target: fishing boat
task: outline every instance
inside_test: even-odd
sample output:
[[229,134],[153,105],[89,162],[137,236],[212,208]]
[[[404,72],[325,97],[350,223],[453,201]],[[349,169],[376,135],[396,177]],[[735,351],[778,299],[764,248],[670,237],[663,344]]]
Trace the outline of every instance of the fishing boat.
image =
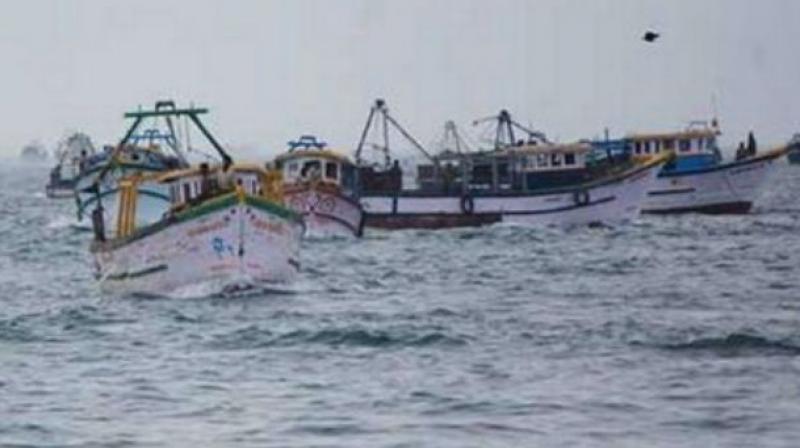
[[[114,224],[107,228],[103,197],[96,201],[92,214],[94,238],[91,248],[95,261],[97,277],[104,289],[118,293],[189,296],[213,294],[252,288],[269,288],[292,281],[299,269],[299,243],[305,227],[301,216],[283,205],[281,173],[258,166],[234,164],[232,159],[198,119],[205,109],[158,109],[151,111],[141,111],[128,114],[137,121],[153,117],[177,119],[187,115],[217,152],[222,162],[159,172],[128,172],[117,180],[117,200],[112,214]],[[166,191],[166,201],[154,203],[148,199],[153,191]],[[117,148],[123,148],[132,133],[128,133]],[[100,175],[110,175],[110,169]]]
[[749,212],[758,196],[759,190],[775,167],[778,159],[787,153],[786,146],[758,153],[755,140],[750,134],[747,145],[741,142],[735,160],[724,160],[717,142],[720,131],[714,119],[711,124],[696,121],[683,131],[667,133],[639,134],[629,136],[623,140],[635,159],[654,157],[664,152],[674,152],[675,159],[663,167],[653,187],[649,190],[642,211],[646,213],[662,214],[691,212],[710,214],[741,214]]
[[72,198],[75,193],[75,186],[82,171],[89,166],[90,161],[95,155],[95,149],[90,137],[83,133],[77,132],[70,135],[60,142],[55,152],[58,162],[56,166],[51,169],[46,191],[47,196],[51,198]]
[[[185,153],[189,150],[188,139],[180,139],[178,124],[171,112],[177,110],[173,101],[158,101],[152,111],[140,110],[126,113],[124,118],[132,120],[132,124],[121,141],[115,146],[106,147],[102,153],[89,157],[75,182],[77,217],[79,221],[85,220],[101,199],[104,203],[103,210],[113,212],[104,216],[105,224],[110,226],[119,196],[119,179],[137,173],[156,173],[190,166]],[[149,204],[145,207],[158,211],[162,210],[171,202],[164,185],[150,184],[139,194]],[[187,115],[178,114],[182,119],[191,120]]]
[[[638,163],[629,157],[621,158],[597,151],[587,142],[560,144],[549,141],[543,133],[532,130],[515,122],[507,111],[479,122],[495,122],[494,148],[488,150],[468,151],[444,151],[432,155],[395,120],[382,100],[378,100],[372,108],[355,154],[359,172],[361,203],[366,213],[366,226],[389,229],[477,226],[503,222],[530,225],[555,225],[560,226],[622,223],[637,217],[646,191],[651,188],[658,172],[670,156],[666,154]],[[393,160],[389,151],[388,126],[395,129],[429,161],[417,166],[416,186],[405,189],[402,169],[398,160]],[[383,161],[376,164],[365,160],[363,150],[370,146],[382,153]],[[375,127],[383,137],[383,144],[367,144],[367,136],[375,132]],[[515,132],[526,136],[519,141]]]
[[346,156],[328,148],[326,144],[311,135],[303,135],[298,140],[289,142],[289,150],[275,159],[275,168],[282,171],[285,201],[290,208],[303,216],[308,235],[313,237],[352,236],[360,237],[363,232],[363,211],[357,197],[356,168],[353,162]]
[[20,156],[23,161],[27,163],[38,163],[43,161],[47,159],[47,151],[41,143],[37,141],[34,141],[26,145],[25,145],[21,151]]

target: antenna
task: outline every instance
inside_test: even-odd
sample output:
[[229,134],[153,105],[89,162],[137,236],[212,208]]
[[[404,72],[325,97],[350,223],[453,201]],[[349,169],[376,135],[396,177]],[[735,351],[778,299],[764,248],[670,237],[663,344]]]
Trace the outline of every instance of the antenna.
[[715,130],[719,130],[718,109],[716,94],[712,93],[711,98],[712,118],[711,123],[711,127]]

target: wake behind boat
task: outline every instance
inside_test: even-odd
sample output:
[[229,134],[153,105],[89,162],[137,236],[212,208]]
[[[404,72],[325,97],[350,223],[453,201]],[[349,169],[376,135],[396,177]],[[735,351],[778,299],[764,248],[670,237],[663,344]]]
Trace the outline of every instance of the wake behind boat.
[[[559,144],[549,142],[543,134],[524,127],[513,121],[506,110],[490,120],[496,121],[495,147],[490,150],[464,152],[445,151],[432,156],[392,118],[383,102],[379,100],[374,106],[356,153],[356,159],[360,166],[361,202],[366,211],[366,226],[390,229],[415,228],[442,228],[483,225],[501,222],[535,225],[583,225],[599,223],[610,224],[622,223],[638,217],[646,190],[651,189],[660,168],[671,156],[666,154],[640,164],[630,158],[593,150],[589,143]],[[373,120],[383,124],[385,137],[387,124],[395,126],[431,163],[418,165],[417,188],[403,189],[403,174],[398,161],[391,162],[387,137],[383,146],[377,146],[384,154],[384,166],[367,165],[361,156]],[[523,141],[515,139],[515,131],[527,135]]]
[[[136,118],[159,117],[175,119],[189,115],[220,156],[222,162],[212,165],[203,163],[196,167],[151,173],[137,172],[125,175],[117,181],[114,210],[106,213],[103,199],[99,198],[92,213],[95,238],[90,248],[95,260],[97,276],[104,288],[119,293],[139,293],[157,295],[179,295],[200,289],[206,293],[272,286],[290,282],[299,270],[299,244],[304,228],[301,217],[283,205],[281,172],[252,165],[235,165],[227,153],[199,121],[198,116],[206,111],[202,109],[170,109],[136,113]],[[167,200],[150,201],[152,191],[162,191]],[[106,216],[111,218],[112,226],[108,227]],[[107,170],[100,175],[110,175],[113,171]]]

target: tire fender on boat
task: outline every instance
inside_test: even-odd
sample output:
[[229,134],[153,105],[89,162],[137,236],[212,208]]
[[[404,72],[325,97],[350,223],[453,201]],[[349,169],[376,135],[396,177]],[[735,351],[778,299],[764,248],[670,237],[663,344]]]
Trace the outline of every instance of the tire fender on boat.
[[576,205],[580,206],[584,206],[589,204],[590,200],[590,195],[588,190],[583,189],[573,192],[573,200]]
[[364,232],[364,230],[366,223],[366,213],[362,213],[361,218],[360,218],[356,232],[356,236],[358,237],[362,237]]
[[463,213],[469,215],[473,213],[474,209],[474,201],[472,197],[468,194],[464,194],[461,198],[460,202],[460,206]]

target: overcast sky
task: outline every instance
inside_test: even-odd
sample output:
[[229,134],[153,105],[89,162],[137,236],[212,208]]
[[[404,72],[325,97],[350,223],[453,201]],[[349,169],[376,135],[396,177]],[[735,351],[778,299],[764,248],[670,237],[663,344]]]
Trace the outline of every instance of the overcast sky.
[[[800,125],[794,105],[800,98],[800,0],[551,0],[295,0],[275,1],[137,0],[0,0],[0,146],[4,154],[17,154],[21,146],[35,138],[51,146],[69,129],[82,129],[100,143],[116,140],[124,130],[123,111],[167,97],[211,107],[210,125],[223,143],[261,148],[265,157],[283,149],[286,141],[308,131],[322,136],[335,146],[349,151],[355,144],[373,98],[385,97],[394,115],[425,143],[437,139],[447,118],[467,127],[471,120],[508,107],[521,122],[528,123],[563,141],[600,135],[606,125],[614,135],[632,131],[680,129],[687,121],[711,117],[713,97],[728,144],[752,128],[761,141],[786,141]],[[663,33],[655,44],[645,44],[640,37],[649,27]]]

